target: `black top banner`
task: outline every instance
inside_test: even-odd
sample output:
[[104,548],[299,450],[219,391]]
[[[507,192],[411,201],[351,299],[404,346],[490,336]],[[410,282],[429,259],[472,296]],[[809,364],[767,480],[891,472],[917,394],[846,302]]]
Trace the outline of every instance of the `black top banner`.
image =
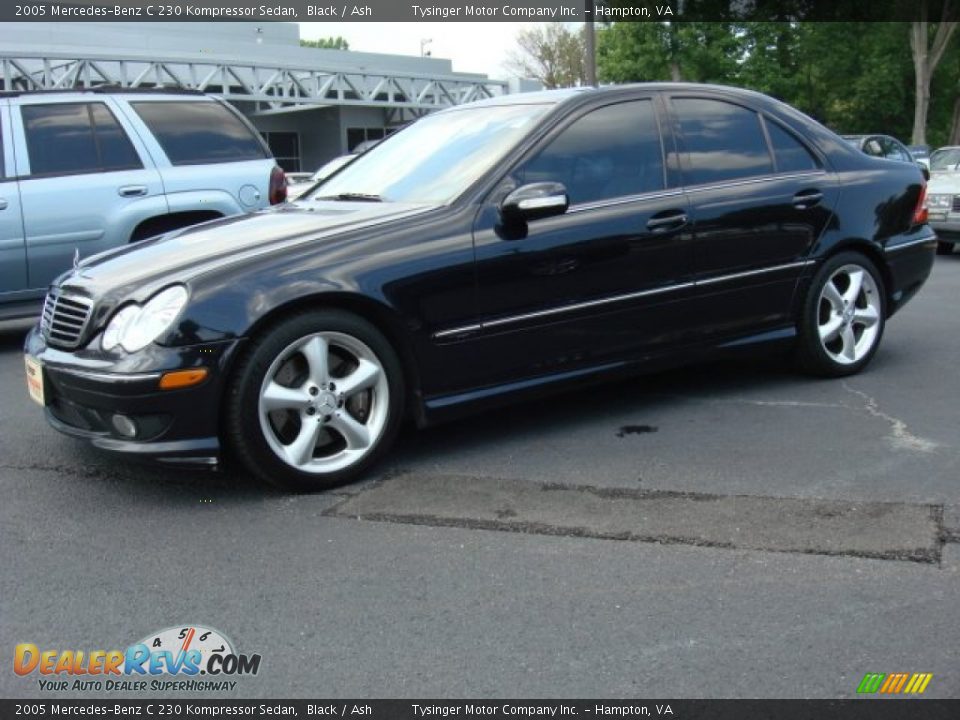
[[195,21],[296,22],[307,21],[366,22],[503,21],[572,22],[592,20],[599,22],[683,22],[704,21],[727,22],[770,21],[931,21],[960,19],[960,2],[929,0],[635,0],[380,0],[198,0],[192,2],[153,0],[27,0],[0,5],[0,21]]
[[609,718],[693,720],[955,720],[960,714],[960,700],[691,700],[466,700],[170,700],[149,699],[145,700],[0,700],[0,716],[6,720],[19,717],[119,717],[208,718],[255,717],[342,718],[360,720],[456,720],[483,718],[499,720],[531,720],[535,718],[578,719]]

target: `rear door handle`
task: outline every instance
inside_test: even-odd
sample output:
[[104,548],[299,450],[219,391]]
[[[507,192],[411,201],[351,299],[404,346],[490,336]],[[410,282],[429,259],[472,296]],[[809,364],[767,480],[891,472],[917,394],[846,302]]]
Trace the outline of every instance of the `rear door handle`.
[[661,213],[647,221],[647,228],[654,233],[661,233],[680,228],[687,224],[687,216],[685,212],[681,210],[666,211],[666,214]]
[[812,189],[799,192],[793,197],[793,203],[796,208],[800,209],[804,209],[812,207],[818,204],[823,198],[823,193],[818,190]]
[[6,199],[2,198],[0,198],[0,210],[4,210],[8,207],[8,203]]
[[118,194],[122,197],[126,198],[143,196],[147,195],[147,187],[143,185],[129,185],[118,188]]

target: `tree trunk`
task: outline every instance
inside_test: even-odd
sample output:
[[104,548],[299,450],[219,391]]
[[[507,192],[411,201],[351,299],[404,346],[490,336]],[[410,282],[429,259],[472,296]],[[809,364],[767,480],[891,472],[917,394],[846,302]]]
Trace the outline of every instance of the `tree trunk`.
[[956,145],[960,144],[960,96],[955,101],[953,111],[951,128],[947,145]]
[[670,63],[670,67],[671,79],[674,82],[678,82],[682,81],[682,75],[680,67],[678,62],[675,61]]
[[925,135],[930,96],[930,85],[933,74],[957,26],[958,22],[949,22],[945,19],[950,16],[950,0],[944,0],[943,16],[938,24],[932,45],[929,41],[928,24],[928,0],[921,0],[921,21],[911,23],[910,34],[910,41],[915,73],[915,112],[911,143],[915,145],[927,144]]

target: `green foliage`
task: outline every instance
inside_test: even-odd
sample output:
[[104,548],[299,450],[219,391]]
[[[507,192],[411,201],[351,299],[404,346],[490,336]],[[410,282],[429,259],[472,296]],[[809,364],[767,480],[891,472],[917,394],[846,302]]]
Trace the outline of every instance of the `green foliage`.
[[300,47],[307,47],[325,49],[349,50],[349,44],[347,40],[341,36],[322,38],[315,40],[310,40],[300,39]]
[[[778,97],[843,133],[884,132],[908,141],[912,130],[915,79],[909,40],[910,23],[852,22],[691,22],[681,23],[637,22],[608,24],[598,28],[598,73],[602,82],[630,82],[679,79],[686,81],[728,84],[753,89]],[[960,93],[960,49],[954,39],[933,77],[927,134],[933,145],[947,142],[953,116],[954,103]]]

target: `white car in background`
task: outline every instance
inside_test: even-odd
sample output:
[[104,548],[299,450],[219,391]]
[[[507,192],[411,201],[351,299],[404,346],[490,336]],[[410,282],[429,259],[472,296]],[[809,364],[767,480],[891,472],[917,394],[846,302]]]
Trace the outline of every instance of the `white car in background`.
[[930,170],[931,176],[927,188],[927,204],[929,216],[929,223],[938,235],[938,254],[948,255],[953,252],[955,245],[960,244],[960,146],[949,146],[937,150],[930,155]]
[[287,189],[287,201],[293,201],[297,199],[317,183],[325,179],[357,157],[357,153],[351,153],[334,158],[326,163],[312,175],[308,175],[304,180],[288,184]]

